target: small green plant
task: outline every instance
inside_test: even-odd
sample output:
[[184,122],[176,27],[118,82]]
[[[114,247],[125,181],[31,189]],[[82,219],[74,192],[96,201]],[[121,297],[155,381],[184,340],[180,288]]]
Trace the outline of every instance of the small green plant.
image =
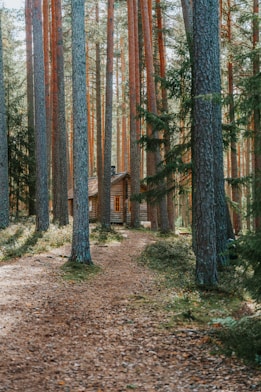
[[129,384],[125,387],[128,389],[134,390],[138,388],[137,387],[135,384]]
[[101,272],[101,268],[99,266],[95,265],[89,265],[77,262],[73,262],[69,260],[61,267],[62,275],[63,279],[67,281],[74,282],[80,282],[88,280],[95,276],[97,274]]
[[256,317],[252,316],[250,317],[244,317],[239,320],[233,320],[233,321],[226,319],[218,321],[223,325],[223,328],[220,328],[215,331],[216,336],[220,339],[223,344],[224,350],[228,355],[232,355],[233,353],[247,361],[257,365],[261,367],[261,317]]
[[252,296],[256,301],[261,302],[261,233],[260,231],[255,234],[249,234],[243,237],[239,240],[237,244],[238,250],[240,254],[240,264],[242,268],[244,268],[245,273],[244,276],[244,280],[245,285]]
[[90,239],[94,241],[99,244],[103,244],[115,241],[120,242],[121,242],[123,238],[122,236],[116,229],[112,228],[110,229],[112,230],[104,230],[102,226],[98,225],[91,231]]

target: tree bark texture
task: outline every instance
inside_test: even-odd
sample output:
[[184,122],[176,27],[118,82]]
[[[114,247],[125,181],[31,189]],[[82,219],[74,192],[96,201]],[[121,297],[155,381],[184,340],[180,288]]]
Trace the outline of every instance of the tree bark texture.
[[[102,207],[103,179],[103,152],[102,143],[103,145],[102,138],[102,114],[101,110],[102,106],[101,93],[101,53],[99,40],[96,44],[96,128],[97,132],[96,137],[97,174],[98,180],[98,201],[97,212],[98,220],[101,221],[102,211],[101,212]],[[96,22],[99,26],[99,5],[97,2],[96,9]]]
[[7,129],[6,119],[5,98],[4,80],[3,73],[3,55],[2,32],[2,15],[0,15],[0,202],[0,229],[6,228],[9,224],[9,195],[8,172],[8,152]]
[[201,285],[212,285],[217,283],[216,240],[215,207],[214,158],[214,150],[213,145],[214,139],[213,114],[213,102],[215,89],[213,83],[213,62],[216,55],[213,51],[217,49],[213,44],[212,25],[213,15],[216,11],[216,0],[199,0],[194,2],[193,9],[193,139],[192,150],[193,172],[193,212],[194,216],[193,221],[194,250],[196,255],[196,276],[197,282]]
[[52,130],[56,136],[54,139],[55,144],[53,148],[54,153],[52,157],[53,163],[55,160],[54,169],[58,171],[53,173],[55,181],[53,181],[53,198],[56,202],[56,208],[54,212],[54,220],[58,222],[61,227],[69,223],[68,216],[67,178],[67,139],[65,115],[65,102],[64,79],[64,60],[63,45],[62,22],[62,17],[61,0],[53,0],[52,3],[53,30],[54,28],[53,35],[55,36],[53,44],[53,57],[55,57],[55,68],[52,73],[56,73],[55,77],[55,81],[57,84],[57,112],[52,114],[58,119],[55,121],[57,128]]
[[[160,76],[162,80],[166,80],[166,57],[163,31],[164,31],[163,21],[162,14],[161,10],[162,4],[160,0],[156,0],[157,29],[158,33],[158,46],[160,65]],[[174,203],[174,191],[168,191],[167,198],[167,208],[168,214],[169,228],[174,231],[175,230],[175,226],[174,219],[175,221]],[[162,84],[161,89],[161,109],[163,113],[168,113],[168,103],[167,90]],[[168,132],[164,132],[165,148],[165,155],[167,156],[170,151],[171,147],[170,143],[170,136]],[[167,188],[171,188],[173,185],[173,174],[170,174],[167,178]]]
[[111,224],[110,220],[111,210],[111,162],[112,140],[112,115],[113,93],[113,57],[114,35],[114,0],[108,0],[108,11],[107,34],[107,53],[106,76],[106,97],[105,120],[105,129],[104,152],[103,184],[103,191],[102,214],[102,225],[105,230],[110,230]]
[[[154,73],[153,55],[152,48],[150,23],[148,4],[145,0],[141,0],[141,8],[142,20],[144,39],[145,57],[147,77],[148,108],[148,111],[153,114],[157,115],[157,106],[156,91],[154,77],[155,71]],[[159,208],[161,227],[161,232],[167,232],[169,229],[167,207],[166,197],[163,197],[159,202]],[[151,174],[155,174],[161,162],[161,157],[159,147],[158,147],[155,153],[156,154],[148,152],[148,165],[147,170],[149,175]],[[157,223],[156,210],[154,206],[150,206],[151,214],[151,225],[152,229],[156,230],[158,225]],[[158,131],[152,132],[151,124],[149,124],[149,137],[154,137],[158,140]],[[165,181],[162,181],[160,185],[161,187],[166,188]]]
[[[130,170],[131,178],[131,196],[138,195],[140,192],[140,150],[138,145],[136,116],[137,118],[137,104],[136,100],[137,96],[136,91],[137,86],[136,85],[136,53],[135,26],[137,26],[134,15],[137,16],[137,12],[134,14],[134,8],[136,8],[136,0],[128,0],[128,32],[129,54],[129,90],[130,112],[130,162],[131,172]],[[136,228],[140,226],[140,205],[138,201],[133,200],[131,203],[131,226]]]
[[48,186],[48,175],[47,152],[46,116],[45,100],[44,71],[43,37],[42,30],[42,23],[41,0],[33,0],[32,7],[33,33],[34,55],[34,85],[35,107],[35,132],[36,150],[35,148],[36,156],[36,229],[39,231],[46,231],[49,226]]
[[253,49],[254,53],[253,58],[253,78],[255,81],[254,85],[255,85],[253,93],[254,103],[253,119],[254,131],[254,150],[255,154],[254,158],[255,172],[254,195],[255,221],[255,231],[261,231],[261,204],[260,200],[261,190],[261,97],[260,99],[261,92],[260,69],[260,49],[258,48],[259,42],[259,0],[253,0]]
[[228,264],[229,260],[227,252],[227,222],[228,222],[226,201],[224,179],[224,165],[223,154],[224,148],[223,144],[222,127],[221,100],[221,89],[220,44],[220,39],[219,0],[213,0],[213,5],[211,2],[210,6],[213,7],[213,11],[210,16],[211,30],[212,35],[211,38],[213,48],[212,67],[213,95],[212,105],[213,117],[212,121],[214,136],[213,142],[214,150],[214,173],[215,195],[215,212],[216,234],[216,241],[217,263],[223,266]]
[[72,0],[72,63],[73,97],[73,123],[74,127],[73,144],[74,189],[73,219],[73,233],[70,261],[88,264],[92,264],[90,251],[89,232],[89,213],[88,190],[88,132],[87,117],[86,86],[86,64],[85,41],[85,17],[84,0]]
[[35,148],[34,125],[34,97],[33,74],[33,49],[32,22],[32,0],[26,0],[25,5],[26,36],[26,68],[27,90],[27,110],[28,132],[28,148],[29,162],[28,166],[29,176],[29,196],[28,207],[29,215],[36,215],[35,198],[35,191],[36,193],[35,184],[36,177],[35,168]]
[[[235,132],[235,114],[234,91],[234,69],[230,54],[228,64],[228,83],[229,105],[229,122],[232,128],[232,132]],[[232,201],[237,204],[238,211],[234,208],[232,213],[233,219],[233,226],[235,234],[238,235],[241,229],[241,219],[239,211],[240,203],[240,190],[238,185],[232,183]],[[238,179],[238,167],[237,160],[238,156],[237,151],[237,143],[232,139],[235,139],[232,134],[231,150],[230,148],[231,156],[231,179]],[[227,28],[228,41],[231,46],[232,43],[232,37],[231,14],[231,2],[232,1],[228,0]]]

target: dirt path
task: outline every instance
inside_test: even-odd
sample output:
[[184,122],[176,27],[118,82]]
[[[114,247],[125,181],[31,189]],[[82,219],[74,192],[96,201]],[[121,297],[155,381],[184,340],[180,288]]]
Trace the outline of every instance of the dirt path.
[[56,392],[117,392],[135,390],[139,392],[147,391],[174,392],[178,391],[191,392],[212,391],[216,390],[227,392],[261,391],[260,374],[243,365],[240,361],[226,359],[224,356],[211,355],[207,335],[202,331],[195,329],[176,330],[163,328],[168,316],[161,309],[161,299],[163,295],[153,273],[135,263],[135,259],[147,243],[153,240],[151,235],[129,231],[122,243],[116,243],[106,247],[93,246],[92,255],[94,263],[102,267],[102,272],[88,283],[72,284],[61,279],[59,268],[65,261],[70,249],[66,247],[43,255],[25,258],[0,266],[0,307],[1,311],[0,328],[0,391],[41,392],[47,391]]

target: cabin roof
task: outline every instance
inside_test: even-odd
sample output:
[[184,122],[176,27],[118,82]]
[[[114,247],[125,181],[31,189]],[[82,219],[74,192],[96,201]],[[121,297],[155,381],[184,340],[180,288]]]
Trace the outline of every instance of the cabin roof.
[[[97,195],[98,193],[98,178],[96,177],[90,177],[88,181],[88,195],[89,197],[93,197]],[[129,176],[128,172],[121,172],[111,176],[111,185],[113,185],[120,181],[121,180]],[[68,192],[68,199],[73,199],[73,188],[70,188]]]

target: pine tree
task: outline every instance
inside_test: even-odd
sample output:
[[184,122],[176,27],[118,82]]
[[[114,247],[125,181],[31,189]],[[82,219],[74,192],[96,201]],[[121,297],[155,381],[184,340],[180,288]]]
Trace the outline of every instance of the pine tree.
[[45,96],[44,81],[44,61],[43,48],[42,25],[41,0],[33,0],[32,7],[33,33],[34,55],[34,86],[35,108],[35,139],[36,147],[35,151],[36,157],[36,229],[39,231],[45,231],[49,228],[48,183],[47,145],[46,122]]
[[72,246],[70,260],[76,262],[87,264],[92,264],[90,249],[89,234],[89,214],[88,191],[88,135],[86,91],[86,74],[85,35],[85,17],[84,0],[72,0],[72,67],[73,89],[73,122],[74,126],[73,145],[74,194],[73,227],[73,233]]
[[5,96],[5,92],[3,74],[3,57],[2,34],[2,13],[0,16],[0,201],[1,199],[0,208],[0,229],[6,228],[9,224],[9,199],[8,176],[8,153],[7,132],[6,119]]

